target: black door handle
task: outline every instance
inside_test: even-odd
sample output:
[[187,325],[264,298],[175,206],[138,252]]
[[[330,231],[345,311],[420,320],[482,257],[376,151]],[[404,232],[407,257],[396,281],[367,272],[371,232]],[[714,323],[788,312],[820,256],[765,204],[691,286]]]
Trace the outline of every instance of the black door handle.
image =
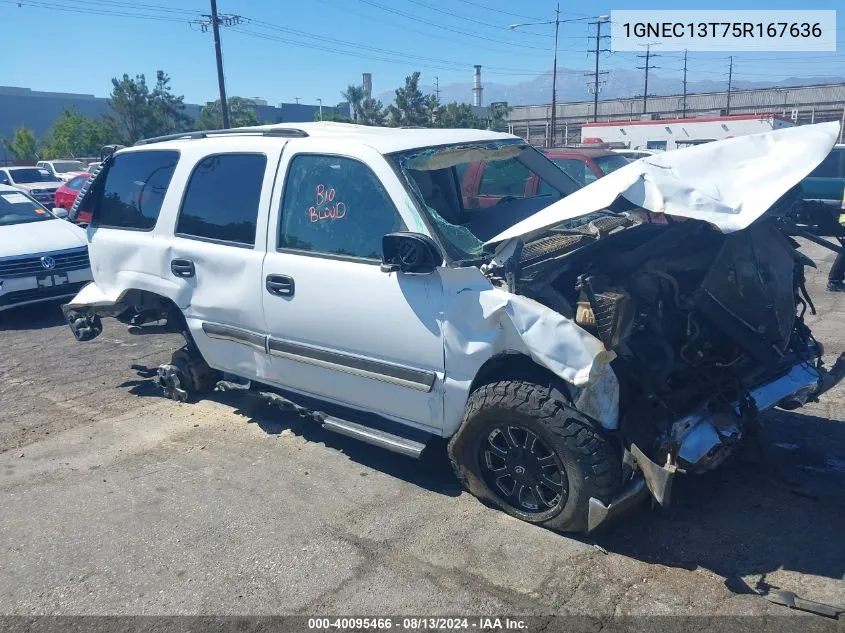
[[295,287],[293,278],[287,275],[271,274],[266,277],[266,288],[269,293],[279,296],[293,296]]
[[171,262],[171,271],[175,276],[183,278],[195,277],[195,267],[193,261],[186,259],[173,259]]

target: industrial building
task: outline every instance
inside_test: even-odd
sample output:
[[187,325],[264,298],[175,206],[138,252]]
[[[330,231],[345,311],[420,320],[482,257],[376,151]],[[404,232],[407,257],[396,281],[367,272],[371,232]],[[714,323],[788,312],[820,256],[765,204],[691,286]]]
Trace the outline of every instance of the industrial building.
[[652,120],[597,122],[584,123],[581,128],[581,140],[582,144],[603,143],[619,148],[661,150],[671,150],[707,142],[757,133],[767,132],[794,125],[793,121],[769,114],[741,114],[732,116],[681,118]]
[[[732,115],[778,116],[795,124],[803,124],[836,120],[845,122],[845,83],[812,86],[733,90],[720,92],[648,97],[644,114],[642,96],[598,101],[598,112],[594,113],[593,101],[558,103],[556,109],[557,145],[580,143],[582,126],[592,121],[596,122],[678,119],[696,117],[716,117]],[[538,146],[547,146],[551,137],[551,105],[512,106],[509,116],[509,131]]]

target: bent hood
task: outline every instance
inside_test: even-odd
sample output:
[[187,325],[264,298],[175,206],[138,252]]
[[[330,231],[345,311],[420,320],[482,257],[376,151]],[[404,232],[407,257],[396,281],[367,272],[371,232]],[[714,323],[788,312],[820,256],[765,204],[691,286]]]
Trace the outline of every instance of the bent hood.
[[518,237],[524,237],[559,223],[607,208],[620,196],[649,211],[709,222],[725,234],[746,228],[770,208],[781,196],[807,176],[829,154],[839,135],[839,122],[786,128],[766,133],[743,136],[667,152],[637,160],[599,179],[511,227],[488,241],[487,245]]

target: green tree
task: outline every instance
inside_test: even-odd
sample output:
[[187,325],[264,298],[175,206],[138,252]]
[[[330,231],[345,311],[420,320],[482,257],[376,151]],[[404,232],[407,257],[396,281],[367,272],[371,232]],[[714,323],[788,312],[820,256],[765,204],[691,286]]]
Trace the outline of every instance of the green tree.
[[42,157],[47,159],[54,158],[66,158],[97,155],[101,146],[110,140],[105,127],[100,120],[84,116],[75,108],[66,108],[54,122],[42,141]]
[[[250,99],[235,96],[227,99],[231,127],[242,127],[258,125],[259,121],[253,103]],[[223,123],[221,103],[219,98],[203,107],[199,119],[199,129],[223,129]]]
[[162,71],[157,71],[156,85],[151,92],[143,74],[136,75],[134,79],[125,74],[120,79],[112,78],[113,89],[108,101],[113,113],[104,117],[106,128],[115,136],[115,140],[123,144],[131,144],[141,139],[181,131],[189,128],[191,120],[184,112],[183,97],[174,95],[169,85],[170,78]]
[[349,103],[352,120],[357,123],[362,113],[364,97],[363,85],[349,85],[346,90],[341,93],[342,97]]
[[158,70],[156,74],[156,85],[149,95],[150,111],[150,125],[154,127],[153,135],[179,132],[189,129],[194,120],[184,112],[184,96],[173,94],[170,84],[170,78],[164,71]]
[[506,102],[499,102],[493,103],[488,107],[490,114],[490,128],[495,131],[502,132],[508,132],[509,128],[508,123],[508,116],[511,110],[511,109]]
[[386,114],[382,102],[378,100],[370,98],[365,98],[362,102],[359,123],[371,126],[385,126]]
[[398,88],[395,92],[395,103],[388,106],[388,114],[389,124],[393,126],[425,126],[430,124],[426,113],[426,97],[419,88],[420,71],[416,71],[406,78],[404,87]]
[[38,159],[37,144],[36,138],[33,131],[23,126],[16,128],[12,141],[4,138],[3,143],[5,147],[12,155],[16,161],[34,161]]
[[108,102],[113,113],[105,116],[108,123],[115,131],[120,143],[130,145],[146,136],[150,127],[151,111],[149,100],[149,91],[143,74],[137,75],[133,80],[125,73],[121,79],[112,78],[113,89]]
[[442,107],[439,114],[439,127],[448,128],[487,128],[487,123],[475,115],[470,105],[463,103],[452,102]]

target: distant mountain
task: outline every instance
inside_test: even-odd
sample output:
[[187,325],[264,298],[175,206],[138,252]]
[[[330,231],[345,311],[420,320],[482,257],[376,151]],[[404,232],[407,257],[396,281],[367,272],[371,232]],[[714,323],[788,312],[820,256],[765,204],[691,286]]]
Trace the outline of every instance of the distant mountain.
[[[515,84],[505,84],[483,81],[483,101],[484,105],[497,101],[506,101],[511,105],[545,104],[550,102],[552,75],[551,70],[528,81]],[[642,96],[643,82],[643,71],[622,69],[612,69],[604,78],[600,99],[633,98]],[[558,69],[557,84],[557,102],[582,101],[593,99],[588,87],[588,79],[582,70]],[[734,89],[785,87],[845,82],[845,77],[816,77],[795,77],[766,81],[734,81]],[[649,76],[649,95],[659,95],[678,94],[682,92],[682,78],[668,77],[652,72]],[[472,86],[471,82],[440,85],[441,103],[454,101],[472,103]],[[726,90],[726,80],[688,80],[687,89],[689,93],[722,91]],[[393,102],[395,94],[391,91],[377,95],[385,104]],[[434,92],[434,86],[420,86],[424,93]]]

